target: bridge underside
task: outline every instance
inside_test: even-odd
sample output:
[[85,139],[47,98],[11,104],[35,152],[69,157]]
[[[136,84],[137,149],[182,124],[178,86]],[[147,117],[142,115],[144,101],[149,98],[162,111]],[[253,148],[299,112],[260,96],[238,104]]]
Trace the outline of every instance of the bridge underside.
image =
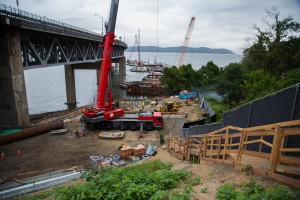
[[[31,124],[30,123],[24,75],[24,69],[29,69],[53,66],[58,65],[65,65],[66,88],[67,96],[67,104],[76,105],[75,79],[74,74],[74,69],[100,69],[102,51],[99,47],[100,41],[89,40],[61,35],[57,35],[49,33],[40,33],[36,31],[19,29],[14,27],[1,26],[0,33],[0,95],[0,127],[13,127],[18,126],[25,127]],[[119,64],[120,81],[124,82],[125,66],[125,62],[124,51],[127,47],[120,45],[114,45],[113,62]]]

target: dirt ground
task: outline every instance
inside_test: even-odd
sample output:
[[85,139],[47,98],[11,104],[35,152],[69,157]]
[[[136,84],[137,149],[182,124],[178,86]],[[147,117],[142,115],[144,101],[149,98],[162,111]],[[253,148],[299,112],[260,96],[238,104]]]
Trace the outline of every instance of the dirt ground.
[[[180,129],[184,122],[193,120],[200,117],[202,112],[197,105],[182,106],[177,114],[189,113],[188,118],[173,118],[171,114],[169,117],[164,118],[165,126],[163,130],[155,131],[143,132],[141,138],[138,131],[125,131],[125,138],[116,140],[100,139],[97,137],[100,130],[88,134],[84,137],[77,138],[74,133],[74,129],[78,123],[76,120],[72,123],[66,124],[64,128],[68,129],[68,133],[61,135],[54,135],[52,136],[47,133],[5,145],[0,146],[0,152],[5,153],[5,160],[0,161],[0,179],[5,183],[20,179],[56,171],[70,168],[74,166],[84,165],[85,167],[89,167],[89,157],[92,155],[100,155],[107,157],[117,154],[118,147],[122,144],[133,146],[140,144],[151,144],[159,147],[157,156],[152,159],[160,159],[163,161],[174,163],[173,169],[186,169],[192,172],[192,175],[201,177],[201,184],[194,187],[195,193],[193,199],[214,199],[217,187],[222,184],[227,183],[235,183],[240,184],[252,178],[244,173],[235,171],[230,166],[222,165],[201,161],[201,165],[195,164],[191,164],[185,161],[182,161],[173,156],[165,149],[161,147],[159,139],[159,133],[163,133],[167,142],[170,135],[176,136],[180,133]],[[272,181],[266,180],[259,177],[255,177],[260,184],[269,185],[275,184]],[[21,152],[22,156],[18,158],[18,150]],[[79,132],[82,132],[81,127],[77,126]],[[206,193],[200,192],[206,189]]]
[[[117,149],[121,144],[128,145],[133,147],[139,144],[150,144],[160,146],[159,133],[163,133],[167,142],[170,134],[173,136],[177,136],[180,132],[181,125],[187,120],[184,118],[174,119],[171,115],[165,119],[164,118],[165,126],[162,130],[144,131],[141,138],[140,135],[140,131],[125,131],[125,138],[118,140],[98,139],[98,133],[102,132],[99,130],[95,130],[84,137],[77,138],[74,133],[76,127],[81,134],[82,130],[78,118],[74,119],[72,123],[65,124],[64,128],[68,129],[68,133],[61,135],[50,135],[48,132],[31,138],[25,139],[8,144],[0,146],[0,153],[5,155],[5,159],[0,161],[0,182],[4,181],[9,182],[15,179],[21,179],[42,174],[70,168],[74,166],[84,165],[88,168],[90,155],[101,155],[104,157],[108,157],[117,154]],[[187,106],[182,108],[182,112],[184,112],[197,108],[192,106]],[[133,108],[137,110],[141,107],[141,102],[134,102]],[[146,105],[144,109],[147,110],[151,109],[151,105]],[[18,150],[22,155],[20,158],[18,155]],[[116,132],[118,130],[112,130],[112,132]],[[189,118],[194,117],[191,114]]]
[[200,184],[193,187],[194,191],[192,199],[197,200],[211,200],[215,199],[216,193],[217,188],[222,185],[226,183],[232,183],[240,185],[253,179],[258,183],[264,186],[273,186],[277,184],[271,180],[262,177],[256,176],[251,176],[245,172],[237,171],[231,166],[219,164],[216,164],[212,162],[207,162],[203,160],[198,164],[192,164],[186,161],[182,161],[173,156],[166,150],[159,148],[157,156],[153,157],[155,159],[159,159],[166,162],[172,162],[173,164],[172,169],[176,170],[181,169],[185,169],[191,172],[191,176],[199,176],[201,181]]

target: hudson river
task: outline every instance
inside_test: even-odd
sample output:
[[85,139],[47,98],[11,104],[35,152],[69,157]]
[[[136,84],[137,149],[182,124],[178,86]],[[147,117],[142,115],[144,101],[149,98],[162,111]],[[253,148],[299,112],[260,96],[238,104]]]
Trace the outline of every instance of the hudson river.
[[[42,68],[27,70],[25,70],[25,77],[28,105],[30,114],[34,114],[67,109],[66,103],[66,93],[65,82],[64,65]],[[96,79],[96,70],[75,70],[76,92],[77,102],[78,102],[77,106],[83,106],[92,103],[97,90]],[[212,61],[220,67],[224,67],[230,63],[235,62],[239,62],[242,56],[235,54],[211,54],[191,53],[187,53],[185,57],[184,64],[191,63],[194,69],[199,69],[202,65],[206,65],[207,62]],[[141,58],[142,60],[153,64],[155,60],[159,62],[168,64],[172,66],[177,64],[179,57],[179,53],[149,53],[141,52]],[[118,71],[115,71],[113,76],[114,86],[113,95],[114,99],[126,98],[126,92],[119,87],[118,75]],[[140,73],[130,72],[130,67],[126,65],[126,73],[125,80],[128,81],[141,80],[148,73]],[[125,52],[126,58],[137,59],[137,52]]]

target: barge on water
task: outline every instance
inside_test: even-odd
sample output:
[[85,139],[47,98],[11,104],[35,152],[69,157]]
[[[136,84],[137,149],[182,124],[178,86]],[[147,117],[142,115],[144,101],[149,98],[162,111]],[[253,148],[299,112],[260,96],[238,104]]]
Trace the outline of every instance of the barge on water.
[[151,96],[162,95],[163,93],[163,92],[159,84],[159,82],[150,82],[140,81],[136,81],[134,82],[124,82],[121,84],[119,85],[123,88],[126,89],[126,93],[129,95],[142,95]]

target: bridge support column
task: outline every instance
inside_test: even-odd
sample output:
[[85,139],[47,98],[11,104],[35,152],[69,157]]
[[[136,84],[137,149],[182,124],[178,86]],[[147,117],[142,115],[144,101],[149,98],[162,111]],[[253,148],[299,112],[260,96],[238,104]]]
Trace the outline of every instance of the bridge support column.
[[119,71],[120,83],[123,83],[125,81],[126,65],[125,61],[125,57],[121,57],[120,59],[119,57]]
[[66,104],[67,104],[69,109],[77,108],[76,107],[76,95],[75,78],[74,67],[71,65],[65,65],[65,73],[66,91],[67,100]]
[[20,126],[24,127],[30,124],[29,114],[27,100],[25,82],[23,66],[22,61],[21,50],[21,46],[20,31],[13,29],[6,29],[1,27],[0,34],[0,99],[0,126]]

